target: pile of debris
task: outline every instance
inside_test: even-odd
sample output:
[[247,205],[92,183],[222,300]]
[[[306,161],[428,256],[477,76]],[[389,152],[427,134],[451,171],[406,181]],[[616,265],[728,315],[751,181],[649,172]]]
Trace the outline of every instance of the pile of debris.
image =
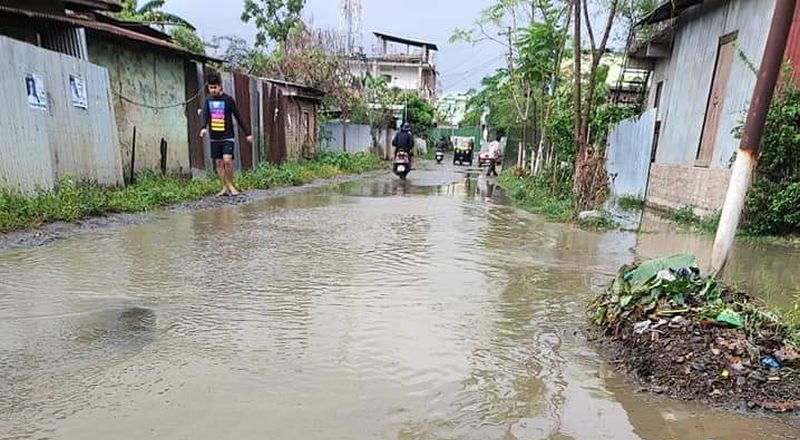
[[679,255],[621,268],[612,286],[589,305],[598,340],[607,346],[616,363],[635,375],[645,388],[657,393],[666,393],[673,397],[718,404],[739,405],[779,412],[800,410],[800,329],[793,318],[770,311],[762,304],[745,294],[733,291],[709,277],[702,276],[692,255]]

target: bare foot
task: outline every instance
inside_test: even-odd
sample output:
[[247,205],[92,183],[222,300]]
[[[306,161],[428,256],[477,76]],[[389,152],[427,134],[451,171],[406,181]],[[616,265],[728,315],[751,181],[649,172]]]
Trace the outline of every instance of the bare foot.
[[229,192],[229,195],[232,196],[236,196],[240,195],[240,193],[239,191],[235,189],[231,189]]
[[221,197],[229,195],[227,189],[223,189],[223,190],[216,194],[216,197]]

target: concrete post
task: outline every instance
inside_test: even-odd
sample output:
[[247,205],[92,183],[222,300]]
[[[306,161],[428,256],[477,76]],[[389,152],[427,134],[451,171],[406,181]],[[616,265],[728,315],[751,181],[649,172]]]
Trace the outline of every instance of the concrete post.
[[720,276],[730,256],[737,228],[740,221],[746,198],[746,194],[752,180],[753,172],[757,163],[762,135],[767,115],[779,74],[785,51],[788,36],[794,15],[796,0],[777,0],[763,58],[758,75],[738,152],[732,170],[731,177],[715,239],[712,255],[711,271],[714,276]]

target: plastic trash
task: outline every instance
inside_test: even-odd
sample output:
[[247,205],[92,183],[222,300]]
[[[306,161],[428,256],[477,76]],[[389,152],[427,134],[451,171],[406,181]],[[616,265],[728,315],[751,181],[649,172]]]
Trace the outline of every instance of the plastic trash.
[[770,356],[765,356],[761,358],[761,365],[772,369],[776,369],[780,368],[780,364],[778,362],[774,357]]
[[634,333],[638,335],[642,334],[650,328],[651,322],[650,320],[645,320],[647,321],[642,321],[634,325]]
[[660,280],[669,281],[667,282],[675,281],[677,278],[675,274],[670,270],[669,269],[665,269],[658,272],[656,276],[657,279]]

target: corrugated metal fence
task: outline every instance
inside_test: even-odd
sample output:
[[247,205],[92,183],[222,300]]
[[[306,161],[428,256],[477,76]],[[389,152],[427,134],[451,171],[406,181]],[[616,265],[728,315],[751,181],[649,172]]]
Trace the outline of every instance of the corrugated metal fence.
[[610,183],[610,192],[614,197],[630,196],[644,199],[648,179],[655,126],[656,109],[652,109],[637,117],[628,119],[621,122],[609,133],[608,145],[606,155],[606,165]]
[[122,184],[122,170],[116,122],[109,92],[109,79],[106,69],[75,58],[4,37],[0,37],[0,75],[4,80],[3,104],[0,109],[0,187],[9,187],[32,193],[36,188],[50,189],[60,177],[70,174],[81,180],[108,185]]

